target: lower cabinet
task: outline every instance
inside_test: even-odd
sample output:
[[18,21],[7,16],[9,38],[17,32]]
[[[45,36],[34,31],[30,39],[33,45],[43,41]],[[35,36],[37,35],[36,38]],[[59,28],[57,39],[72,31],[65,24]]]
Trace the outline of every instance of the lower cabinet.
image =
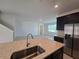
[[63,59],[63,47],[61,48],[50,55],[45,58],[46,59]]

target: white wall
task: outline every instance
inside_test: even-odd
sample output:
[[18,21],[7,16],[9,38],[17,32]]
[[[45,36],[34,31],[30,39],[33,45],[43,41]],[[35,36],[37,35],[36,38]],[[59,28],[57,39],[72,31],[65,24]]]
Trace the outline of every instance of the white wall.
[[[21,37],[25,36],[29,33],[32,33],[34,35],[39,35],[39,23],[38,22],[28,21],[27,20],[23,21],[18,18],[17,17],[16,23],[16,27],[15,36],[17,37]],[[25,19],[26,19],[26,18],[25,17]]]
[[39,24],[34,22],[23,22],[22,24],[22,28],[25,34],[32,33],[34,35],[38,35],[39,33],[38,29],[39,31]]

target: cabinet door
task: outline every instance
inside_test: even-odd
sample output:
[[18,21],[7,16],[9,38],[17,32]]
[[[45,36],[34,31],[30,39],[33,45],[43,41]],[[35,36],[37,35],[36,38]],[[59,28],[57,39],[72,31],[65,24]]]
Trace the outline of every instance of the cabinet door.
[[63,47],[61,48],[50,55],[43,59],[63,59]]
[[74,14],[66,15],[67,21],[69,24],[75,23],[79,23],[79,13],[72,13]]
[[78,12],[76,13],[75,13],[63,16],[57,18],[57,25],[58,23],[57,28],[59,30],[63,30],[64,25],[63,27],[63,25],[66,24],[79,23],[79,12]]
[[79,12],[71,14],[70,13],[69,17],[72,21],[72,23],[79,23]]
[[53,59],[63,59],[63,50],[62,49],[58,51],[53,55]]
[[63,17],[58,17],[57,20],[57,30],[64,30],[64,22]]

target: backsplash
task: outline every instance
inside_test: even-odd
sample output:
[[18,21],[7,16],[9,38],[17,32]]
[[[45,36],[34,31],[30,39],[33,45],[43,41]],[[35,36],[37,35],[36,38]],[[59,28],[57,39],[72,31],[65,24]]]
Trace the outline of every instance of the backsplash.
[[58,30],[56,35],[60,37],[63,37],[64,35],[64,31],[62,30]]

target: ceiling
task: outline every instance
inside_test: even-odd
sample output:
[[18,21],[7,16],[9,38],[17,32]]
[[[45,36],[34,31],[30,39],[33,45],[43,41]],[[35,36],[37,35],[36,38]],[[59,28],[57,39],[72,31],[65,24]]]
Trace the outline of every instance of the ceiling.
[[[54,16],[55,18],[55,16],[63,13],[66,12],[79,8],[79,0],[4,0],[0,0],[0,10],[4,12],[15,13],[21,15],[25,15],[25,17],[33,19],[43,19],[48,20],[49,19],[53,19]],[[54,8],[54,4],[57,4],[60,6],[58,8]],[[55,1],[55,3],[53,2]]]

